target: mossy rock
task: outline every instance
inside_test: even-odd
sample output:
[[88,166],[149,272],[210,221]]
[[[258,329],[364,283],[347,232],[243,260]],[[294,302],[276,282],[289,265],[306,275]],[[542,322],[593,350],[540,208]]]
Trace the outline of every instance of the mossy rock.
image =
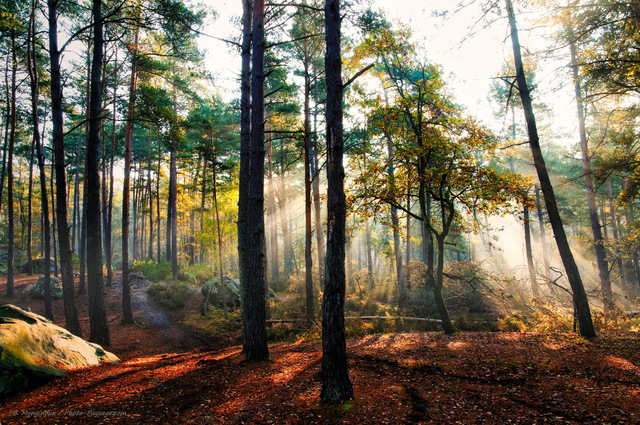
[[[45,299],[44,290],[44,284],[45,276],[39,276],[38,280],[34,286],[33,285],[29,291],[29,294],[32,298],[37,299]],[[50,277],[51,287],[51,295],[53,299],[61,299],[63,296],[63,290],[61,282],[55,277]]]
[[70,333],[65,329],[52,323],[44,317],[12,305],[2,305],[0,309],[0,399],[32,388],[62,375],[67,371],[104,363],[119,363],[119,358],[96,344],[90,343]]

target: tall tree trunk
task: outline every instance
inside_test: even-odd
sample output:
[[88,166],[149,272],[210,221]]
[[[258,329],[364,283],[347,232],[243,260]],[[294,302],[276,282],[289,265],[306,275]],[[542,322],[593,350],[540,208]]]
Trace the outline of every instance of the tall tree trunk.
[[[106,285],[110,287],[113,283],[112,254],[112,234],[110,213],[113,189],[113,169],[114,153],[116,141],[117,85],[117,64],[116,62],[114,79],[115,83],[114,86],[112,104],[112,120],[111,147],[109,155],[107,155],[106,145],[106,136],[102,144],[102,195],[102,214],[104,241],[105,266],[107,274],[106,279]],[[107,180],[107,158],[109,158],[109,185],[106,184]],[[117,57],[117,48],[115,54]]]
[[343,93],[340,34],[341,34],[340,0],[325,0],[325,35],[326,45],[325,62],[327,93],[326,116],[327,151],[327,178],[328,190],[327,195],[328,225],[323,298],[322,305],[322,387],[320,397],[325,402],[342,402],[353,398],[353,389],[348,372],[344,317],[344,306],[346,285],[345,266],[346,220],[346,202],[344,190],[344,179],[343,156],[344,146],[343,123]]
[[131,163],[132,157],[132,143],[134,131],[135,119],[135,106],[137,90],[137,80],[139,28],[136,26],[132,51],[131,73],[129,83],[129,100],[127,112],[127,121],[125,131],[124,169],[122,211],[122,220],[121,224],[122,230],[121,250],[122,260],[122,299],[123,323],[129,324],[134,322],[129,275],[130,266],[129,249],[130,200]]
[[273,146],[272,139],[269,139],[267,143],[267,159],[268,185],[267,210],[270,223],[269,227],[270,235],[270,244],[269,257],[271,273],[271,282],[274,287],[280,287],[280,265],[278,241],[276,202],[276,193],[273,168]]
[[536,199],[536,207],[539,225],[540,238],[540,242],[542,249],[544,268],[545,266],[545,275],[549,270],[550,266],[550,262],[549,257],[547,250],[546,237],[546,228],[544,220],[544,215],[542,209],[542,203],[540,195],[541,189],[536,183],[535,187]]
[[285,175],[284,156],[281,159],[278,189],[276,195],[278,199],[280,225],[283,237],[283,272],[285,279],[293,274],[295,266],[294,254],[291,239],[291,230],[289,224],[289,217],[287,195],[287,188]]
[[[264,25],[265,4],[263,0],[253,0],[253,6],[251,24],[252,31],[251,68],[251,125],[246,172],[240,175],[246,179],[244,187],[246,191],[244,203],[238,204],[245,209],[243,216],[244,221],[239,224],[239,253],[243,260],[240,271],[243,288],[242,295],[242,318],[246,358],[251,361],[256,360],[265,360],[269,357],[266,334],[265,251],[264,200],[264,65],[265,42]],[[240,226],[244,228],[240,233]]]
[[523,106],[534,163],[543,193],[547,210],[561,258],[572,290],[574,306],[576,313],[580,335],[588,338],[595,337],[595,330],[592,320],[587,295],[582,282],[579,271],[567,239],[557,205],[553,187],[550,180],[542,152],[540,148],[538,132],[528,85],[527,84],[523,65],[516,21],[511,0],[505,0],[511,32],[518,88]]
[[89,130],[87,141],[86,158],[87,213],[87,281],[89,300],[90,341],[106,346],[110,346],[110,334],[104,305],[102,247],[100,203],[100,176],[99,172],[100,150],[100,131],[102,119],[102,67],[104,42],[103,37],[103,26],[101,8],[101,0],[92,0],[92,10],[94,34],[94,43],[91,78],[91,92]]
[[607,179],[608,198],[609,220],[610,218],[613,240],[613,245],[615,248],[615,262],[618,269],[621,283],[628,283],[628,281],[620,254],[619,245],[620,236],[618,222],[619,224],[614,198],[611,177]]
[[73,271],[72,250],[70,243],[68,223],[66,174],[64,150],[63,115],[63,106],[62,102],[63,96],[61,81],[60,60],[61,53],[58,47],[57,8],[59,4],[58,0],[48,0],[49,38],[49,52],[51,67],[50,77],[51,81],[51,98],[52,134],[56,189],[56,207],[54,211],[56,215],[59,252],[66,326],[69,331],[79,336],[82,334],[76,306]]
[[212,173],[213,199],[214,211],[216,219],[216,227],[218,251],[218,265],[219,277],[221,284],[224,279],[223,246],[222,234],[220,217],[218,204],[217,187],[216,161],[214,155],[214,160],[212,166]]
[[154,226],[153,222],[154,216],[153,212],[154,208],[154,198],[152,188],[152,179],[151,174],[152,164],[151,143],[150,138],[149,131],[147,131],[147,150],[148,154],[147,183],[149,195],[149,229],[148,252],[148,259],[153,261],[154,253]]
[[242,290],[242,316],[244,343],[244,350],[248,361],[268,359],[268,348],[266,338],[266,315],[264,261],[265,249],[263,201],[264,127],[264,0],[244,0],[243,6],[242,76],[241,161],[239,215],[238,220],[238,245]]
[[572,29],[568,28],[570,40],[570,45],[571,61],[576,99],[580,145],[582,157],[582,165],[585,182],[585,190],[591,225],[594,241],[594,245],[599,274],[605,313],[609,313],[615,309],[610,277],[609,268],[605,247],[605,240],[602,234],[602,230],[596,204],[594,184],[591,172],[590,159],[585,124],[585,112],[581,86],[578,72],[577,53]]
[[[400,226],[397,207],[393,205],[390,208],[391,221],[394,245],[394,255],[398,293],[398,304],[401,308],[405,306],[408,298],[407,282],[405,276],[405,270],[402,257],[400,237]],[[394,148],[391,136],[387,133],[385,134],[387,142],[387,151],[388,161],[387,174],[391,180],[392,190],[395,190],[395,167],[393,162],[394,158]]]
[[524,220],[525,248],[525,252],[530,283],[533,299],[538,301],[540,298],[540,293],[533,256],[531,236],[530,215],[529,209],[526,205],[523,209]]
[[305,68],[304,69],[304,166],[305,216],[305,280],[306,318],[310,324],[313,320],[315,315],[314,308],[313,277],[312,235],[312,200],[311,193],[312,189],[311,174],[311,137],[310,114],[310,94],[311,86],[308,61],[304,61]]
[[[11,77],[11,94],[9,144],[9,149],[7,161],[7,213],[8,217],[7,236],[7,264],[6,293],[7,297],[13,297],[14,293],[14,254],[15,240],[14,195],[13,155],[15,148],[15,144],[17,120],[17,108],[16,104],[17,86],[17,62],[15,36],[12,36],[11,44],[12,46],[11,58],[12,56]],[[49,293],[48,310],[44,313],[48,318],[53,319],[53,314],[51,307],[51,298]]]
[[87,203],[86,186],[86,172],[83,178],[82,201],[81,222],[80,229],[79,254],[78,252],[79,262],[79,283],[78,292],[81,296],[86,293],[86,261],[87,239],[87,231],[86,208]]
[[[35,136],[34,134],[30,151],[29,167],[28,200],[27,225],[24,231],[27,235],[27,241],[26,245],[27,253],[27,274],[32,275],[33,273],[33,255],[32,251],[33,237],[33,230],[32,232],[33,224],[33,183],[35,148]],[[32,131],[35,133],[35,129]]]
[[312,136],[312,156],[311,163],[312,187],[315,216],[315,229],[319,278],[322,282],[324,275],[324,268],[325,242],[322,219],[320,188],[320,177],[317,129],[318,104],[315,105],[314,120],[314,128]]
[[375,283],[373,269],[372,245],[371,238],[370,222],[369,217],[365,217],[365,250],[367,270],[367,278],[369,287],[372,289],[375,287]]
[[170,177],[169,186],[168,209],[169,216],[167,225],[168,249],[168,258],[171,264],[172,275],[174,279],[178,278],[179,269],[178,268],[177,245],[177,154],[175,146],[171,146],[170,155]]
[[[31,99],[31,116],[33,128],[33,144],[35,148],[39,173],[39,178],[41,197],[41,213],[43,228],[43,236],[44,242],[43,253],[44,265],[43,263],[44,283],[45,290],[48,287],[49,297],[49,304],[51,299],[51,239],[48,196],[43,143],[41,138],[38,109],[38,102],[39,92],[38,87],[39,81],[39,77],[37,68],[36,47],[37,42],[36,37],[35,17],[36,11],[36,0],[32,0],[32,11],[30,16],[28,50],[28,70],[30,79]],[[65,319],[67,310],[65,307]],[[47,310],[46,304],[44,309]]]
[[[411,286],[410,273],[411,251],[411,214],[406,214],[406,229],[405,252],[405,273],[407,290],[410,291]],[[411,197],[410,190],[407,194],[407,211],[411,211]]]

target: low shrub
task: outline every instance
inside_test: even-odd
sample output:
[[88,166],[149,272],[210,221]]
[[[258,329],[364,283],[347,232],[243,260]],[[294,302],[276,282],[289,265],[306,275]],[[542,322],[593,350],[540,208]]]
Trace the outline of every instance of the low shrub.
[[194,287],[187,283],[178,281],[167,284],[155,283],[149,286],[147,292],[154,301],[161,306],[170,310],[176,310],[185,306],[187,300],[190,298],[194,291]]
[[169,280],[171,276],[171,263],[166,261],[158,263],[152,260],[134,260],[132,270],[136,272],[142,272],[146,278],[152,282],[159,282]]

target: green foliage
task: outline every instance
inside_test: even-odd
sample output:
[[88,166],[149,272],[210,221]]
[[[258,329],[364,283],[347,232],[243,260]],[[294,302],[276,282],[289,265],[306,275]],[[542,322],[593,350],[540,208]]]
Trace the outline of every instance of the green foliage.
[[147,292],[154,301],[161,306],[170,310],[176,310],[185,306],[187,300],[192,296],[194,289],[190,284],[178,281],[168,284],[156,283],[151,285],[147,290]]
[[195,280],[194,284],[202,285],[213,276],[213,271],[210,264],[202,263],[200,264],[195,264],[186,266],[182,269],[182,273],[188,274],[189,276],[194,278]]
[[194,327],[206,333],[208,338],[213,344],[225,346],[229,346],[241,344],[242,340],[241,316],[239,311],[230,312],[219,310],[211,310],[204,317],[200,314],[195,314],[185,319],[182,323],[186,325]]
[[145,278],[153,282],[159,282],[169,280],[171,275],[171,263],[164,261],[157,263],[152,260],[134,260],[132,270],[137,272],[141,272],[144,274]]
[[188,283],[192,285],[196,285],[197,281],[196,276],[191,273],[187,272],[188,271],[181,270],[178,275],[178,279],[179,281]]

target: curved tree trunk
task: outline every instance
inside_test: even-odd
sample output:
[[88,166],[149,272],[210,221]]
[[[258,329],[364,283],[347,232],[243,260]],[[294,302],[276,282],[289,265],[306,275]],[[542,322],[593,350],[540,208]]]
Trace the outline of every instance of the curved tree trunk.
[[524,71],[515,16],[511,0],[505,0],[510,25],[516,71],[517,82],[524,110],[530,145],[535,166],[543,193],[547,210],[558,248],[572,290],[574,306],[576,312],[580,335],[584,337],[595,337],[595,329],[593,325],[588,299],[580,274],[565,233],[557,205],[554,192],[540,147],[538,133],[529,90]]

